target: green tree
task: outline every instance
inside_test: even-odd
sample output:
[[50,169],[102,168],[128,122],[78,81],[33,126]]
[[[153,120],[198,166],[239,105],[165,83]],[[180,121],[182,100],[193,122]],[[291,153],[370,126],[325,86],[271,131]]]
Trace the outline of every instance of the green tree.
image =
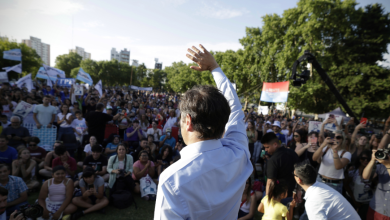
[[[322,67],[328,74],[355,114],[359,115],[363,112],[368,116],[386,116],[385,110],[389,108],[389,87],[383,85],[390,83],[389,69],[378,66],[376,62],[383,60],[383,54],[387,52],[387,46],[390,41],[390,15],[386,13],[381,5],[376,4],[356,9],[356,2],[352,0],[341,1],[337,0],[322,1],[300,0],[295,8],[286,10],[282,16],[275,15],[267,15],[263,17],[264,26],[260,29],[254,28],[247,28],[247,36],[240,40],[244,47],[244,51],[248,51],[254,57],[259,57],[258,62],[254,63],[259,67],[261,79],[267,82],[276,82],[289,80],[293,62],[303,55],[304,51],[308,50],[315,56]],[[290,87],[288,106],[308,112],[319,113],[326,112],[340,106],[333,94],[315,71],[309,81],[300,88]],[[305,68],[301,68],[297,71],[301,71]]]
[[80,64],[82,60],[82,56],[74,52],[70,52],[69,54],[65,54],[57,56],[55,62],[55,68],[57,68],[64,71],[66,76],[66,77],[70,77],[72,69],[77,68],[75,67],[80,67]]
[[[34,78],[36,74],[41,66],[42,66],[43,62],[40,57],[36,52],[35,50],[22,43],[17,43],[16,41],[12,41],[0,40],[0,55],[1,57],[0,62],[0,66],[1,68],[14,66],[20,63],[19,61],[8,60],[2,58],[3,54],[3,51],[7,51],[13,49],[21,49],[22,55],[22,75],[24,76],[30,73],[31,73]],[[12,71],[7,74],[9,75],[8,76],[9,80],[15,79],[16,81],[20,75],[20,74]]]

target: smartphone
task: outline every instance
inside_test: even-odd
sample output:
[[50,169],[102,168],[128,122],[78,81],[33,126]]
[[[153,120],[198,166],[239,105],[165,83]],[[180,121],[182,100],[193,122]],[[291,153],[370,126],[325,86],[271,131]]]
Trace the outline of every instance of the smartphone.
[[95,184],[92,184],[88,185],[89,189],[95,188],[94,185]]
[[361,118],[360,123],[365,124],[367,124],[368,120],[368,118],[363,118],[365,117]]
[[335,133],[331,132],[329,134],[328,132],[328,137],[331,137],[329,138],[334,139],[335,135]]
[[334,119],[335,117],[332,113],[331,115],[330,113],[329,118]]

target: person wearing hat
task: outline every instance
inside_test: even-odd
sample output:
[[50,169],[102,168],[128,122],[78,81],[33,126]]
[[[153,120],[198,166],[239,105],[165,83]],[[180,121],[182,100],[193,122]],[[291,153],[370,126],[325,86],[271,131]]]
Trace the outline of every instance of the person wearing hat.
[[280,122],[275,120],[273,125],[272,126],[273,131],[278,138],[281,144],[286,144],[286,138],[284,134],[282,132],[281,134],[281,129]]
[[160,147],[159,153],[161,153],[161,150],[164,145],[168,145],[172,147],[172,150],[174,150],[176,144],[176,140],[173,136],[172,138],[171,132],[171,128],[167,128],[166,130],[166,134],[161,136],[160,138],[159,149]]

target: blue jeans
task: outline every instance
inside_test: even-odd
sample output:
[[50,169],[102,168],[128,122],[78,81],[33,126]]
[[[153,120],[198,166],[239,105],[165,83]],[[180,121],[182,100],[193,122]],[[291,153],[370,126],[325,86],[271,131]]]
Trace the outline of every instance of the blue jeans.
[[23,202],[19,204],[6,208],[6,212],[7,220],[9,219],[11,214],[16,210],[20,210],[20,207],[24,205],[28,205],[28,202],[26,201],[24,202]]
[[61,140],[62,135],[65,134],[74,134],[73,128],[71,127],[59,127],[58,133],[58,137],[57,140]]
[[342,194],[343,184],[342,180],[340,183],[330,183],[323,181],[319,175],[317,177],[317,181],[321,183],[323,183],[329,186],[337,191],[341,194]]

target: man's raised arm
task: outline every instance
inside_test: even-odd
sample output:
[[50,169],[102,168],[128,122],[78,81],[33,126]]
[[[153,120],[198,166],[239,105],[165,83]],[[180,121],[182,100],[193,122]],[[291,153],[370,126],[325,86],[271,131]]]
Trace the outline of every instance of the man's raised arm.
[[198,46],[204,51],[202,52],[194,46],[187,51],[192,55],[187,54],[187,57],[198,64],[198,66],[191,66],[191,70],[192,69],[200,71],[209,70],[212,74],[217,87],[222,93],[227,100],[229,104],[231,111],[227,125],[226,123],[224,138],[231,139],[241,144],[237,145],[247,150],[249,155],[248,145],[248,141],[247,136],[245,130],[244,118],[244,114],[242,110],[242,107],[236,92],[233,86],[222,70],[219,66],[210,52],[205,49],[202,45]]

